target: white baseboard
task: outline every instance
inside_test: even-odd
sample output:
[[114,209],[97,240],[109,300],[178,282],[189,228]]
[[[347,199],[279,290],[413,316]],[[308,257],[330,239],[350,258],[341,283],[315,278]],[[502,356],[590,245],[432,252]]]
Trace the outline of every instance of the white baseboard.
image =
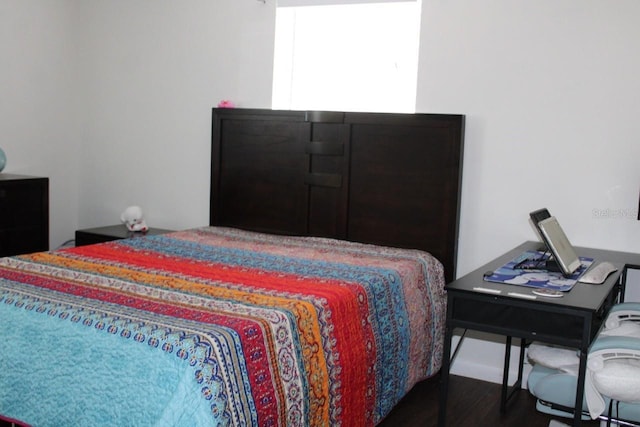
[[[488,334],[469,332],[464,339],[451,365],[450,373],[453,374],[499,384],[502,384],[504,362],[505,338]],[[520,341],[514,339],[511,351],[509,375],[509,385],[513,384],[517,378]],[[531,368],[525,359],[522,388],[526,388],[526,379]],[[460,336],[454,336],[452,344],[452,355],[460,342]]]

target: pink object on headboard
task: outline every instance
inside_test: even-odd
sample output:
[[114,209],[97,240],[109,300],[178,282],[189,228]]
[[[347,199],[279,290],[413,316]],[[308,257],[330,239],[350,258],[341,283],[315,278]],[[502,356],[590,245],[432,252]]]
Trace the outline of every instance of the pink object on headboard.
[[232,101],[228,100],[224,99],[226,100],[221,100],[218,104],[218,108],[235,108],[235,104]]

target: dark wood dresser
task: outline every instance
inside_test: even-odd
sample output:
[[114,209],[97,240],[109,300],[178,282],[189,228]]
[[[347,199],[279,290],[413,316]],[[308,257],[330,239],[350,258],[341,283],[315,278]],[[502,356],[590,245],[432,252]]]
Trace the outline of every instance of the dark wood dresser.
[[0,256],[8,256],[40,251],[49,250],[49,178],[30,176],[0,173]]

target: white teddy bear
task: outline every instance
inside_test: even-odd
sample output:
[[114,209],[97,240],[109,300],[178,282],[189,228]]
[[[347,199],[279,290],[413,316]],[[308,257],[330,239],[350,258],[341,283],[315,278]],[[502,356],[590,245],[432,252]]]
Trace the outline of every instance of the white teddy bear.
[[129,231],[140,232],[144,232],[148,231],[148,227],[143,217],[142,209],[138,206],[128,206],[125,210],[121,215],[121,220],[126,226]]

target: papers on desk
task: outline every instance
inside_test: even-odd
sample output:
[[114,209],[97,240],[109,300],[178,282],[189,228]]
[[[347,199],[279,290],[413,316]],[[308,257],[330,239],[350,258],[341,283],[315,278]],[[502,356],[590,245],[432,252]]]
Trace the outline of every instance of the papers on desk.
[[594,262],[593,258],[580,257],[581,265],[571,277],[565,277],[559,272],[552,272],[544,269],[545,264],[549,259],[549,254],[542,251],[526,251],[500,268],[484,276],[485,281],[530,287],[535,288],[544,288],[564,292],[570,291],[580,277],[589,267]]

